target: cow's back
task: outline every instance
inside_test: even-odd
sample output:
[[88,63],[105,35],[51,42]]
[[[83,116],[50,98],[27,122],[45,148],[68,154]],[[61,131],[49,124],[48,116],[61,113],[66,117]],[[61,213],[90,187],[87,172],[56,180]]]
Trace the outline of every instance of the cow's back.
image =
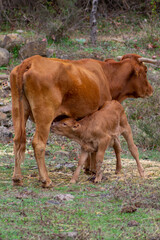
[[38,56],[33,59],[31,66],[24,74],[24,87],[26,95],[29,101],[31,100],[33,105],[34,104],[32,100],[35,95],[41,98],[40,102],[42,103],[43,100],[48,101],[49,105],[52,101],[53,107],[55,110],[55,117],[59,115],[65,115],[70,116],[75,118],[79,118],[91,113],[98,109],[107,99],[111,99],[109,87],[101,66],[97,61],[89,59],[87,60],[80,60],[78,61],[49,59]]

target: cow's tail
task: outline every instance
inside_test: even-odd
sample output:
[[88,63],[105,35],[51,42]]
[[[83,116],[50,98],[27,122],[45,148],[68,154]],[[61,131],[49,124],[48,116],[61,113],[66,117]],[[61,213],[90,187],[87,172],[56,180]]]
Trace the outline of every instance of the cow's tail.
[[26,137],[26,133],[25,126],[26,122],[25,122],[23,98],[24,98],[23,83],[23,76],[26,71],[31,67],[31,61],[28,59],[21,64],[19,66],[12,70],[10,77],[11,88],[12,100],[12,116],[15,133],[14,142],[14,147],[15,159],[17,163],[17,164],[21,164],[21,162],[23,162],[25,154]]

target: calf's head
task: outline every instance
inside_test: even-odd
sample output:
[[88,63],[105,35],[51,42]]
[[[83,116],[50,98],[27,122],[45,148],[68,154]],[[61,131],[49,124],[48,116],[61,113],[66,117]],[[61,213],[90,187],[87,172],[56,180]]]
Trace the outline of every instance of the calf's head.
[[61,121],[53,122],[51,126],[51,132],[53,132],[59,135],[63,135],[70,138],[74,139],[74,138],[76,135],[78,130],[80,130],[81,124],[76,121],[75,119],[71,118],[67,118],[62,120]]

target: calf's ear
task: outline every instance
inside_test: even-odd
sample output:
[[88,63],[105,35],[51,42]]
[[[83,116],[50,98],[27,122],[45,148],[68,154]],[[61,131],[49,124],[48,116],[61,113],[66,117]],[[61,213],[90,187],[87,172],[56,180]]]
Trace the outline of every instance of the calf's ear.
[[80,126],[80,124],[76,122],[73,126],[72,129],[74,131],[76,131]]

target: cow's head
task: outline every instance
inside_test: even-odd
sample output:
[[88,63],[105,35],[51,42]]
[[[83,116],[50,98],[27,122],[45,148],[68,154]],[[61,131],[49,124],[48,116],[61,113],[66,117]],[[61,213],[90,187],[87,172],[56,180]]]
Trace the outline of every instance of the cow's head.
[[59,135],[63,135],[70,138],[74,139],[74,138],[76,135],[77,130],[80,128],[81,124],[74,119],[72,118],[68,118],[61,120],[62,121],[53,122],[51,126],[51,132],[53,132]]
[[[126,60],[124,59],[130,59],[131,68],[129,77],[126,83],[126,95],[128,90],[129,95],[127,96],[129,97],[139,98],[144,98],[152,95],[153,91],[153,89],[147,79],[147,68],[143,63],[141,56],[140,56],[136,54],[125,54],[121,59],[122,62]],[[126,70],[127,72],[127,69]],[[128,70],[129,72],[129,69]]]

